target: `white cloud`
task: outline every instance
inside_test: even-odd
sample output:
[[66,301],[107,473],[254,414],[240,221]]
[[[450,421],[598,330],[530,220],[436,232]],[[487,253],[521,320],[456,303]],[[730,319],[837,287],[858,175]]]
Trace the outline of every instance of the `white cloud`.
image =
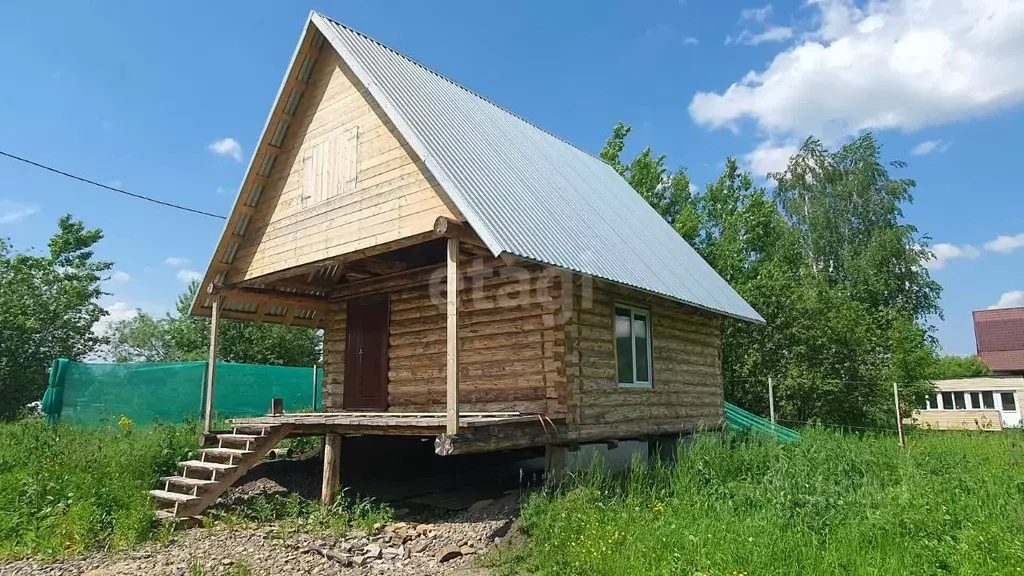
[[183,257],[168,257],[164,260],[164,264],[174,267],[180,267],[186,265],[191,261],[187,258]]
[[777,143],[770,141],[760,143],[752,152],[743,155],[743,162],[751,171],[755,177],[763,177],[772,172],[780,172],[786,168],[791,157],[798,152],[798,148],[795,144],[787,143]]
[[[1020,0],[875,0],[860,6],[852,0],[806,0],[816,25],[794,45],[779,52],[765,69],[752,71],[720,93],[704,92],[695,94],[688,109],[693,120],[704,127],[736,129],[741,120],[752,120],[764,135],[777,140],[800,139],[812,134],[832,143],[867,130],[899,129],[909,131],[981,115],[1024,102],[1024,6]],[[748,20],[764,22],[771,14],[760,11],[752,11]]]
[[689,184],[689,190],[691,194],[697,193],[699,189],[699,187],[691,181]]
[[770,3],[760,8],[750,8],[741,10],[740,16],[741,20],[748,20],[758,22],[766,22],[771,16],[773,11],[773,7]]
[[970,245],[957,245],[946,243],[939,243],[929,248],[934,258],[925,264],[929,270],[939,270],[943,269],[948,261],[956,259],[975,259],[979,257],[981,253],[978,249]]
[[699,43],[699,39],[695,37],[689,36],[688,37],[684,37],[682,41],[684,45],[698,45]]
[[132,281],[132,276],[127,273],[123,271],[115,271],[111,276],[110,280],[114,282],[124,283]]
[[203,276],[200,272],[194,270],[186,269],[182,269],[177,272],[177,279],[183,283],[187,284],[194,280],[201,280]]
[[117,301],[112,304],[104,308],[108,315],[102,318],[94,324],[92,329],[95,334],[102,335],[108,330],[111,325],[119,321],[129,319],[137,315],[139,311],[137,308],[130,306],[127,302],[121,301]]
[[773,12],[773,5],[769,4],[759,8],[751,8],[742,10],[740,14],[740,24],[754,23],[757,27],[764,27],[762,31],[755,33],[748,29],[743,30],[735,37],[731,35],[727,36],[725,41],[726,45],[734,43],[753,45],[757,45],[767,42],[778,42],[788,40],[794,37],[794,30],[789,27],[773,25],[769,23]]
[[123,186],[123,182],[115,179],[116,180],[110,180],[103,183],[107,186],[115,188],[120,188]]
[[753,33],[748,30],[744,30],[737,37],[728,36],[726,40],[726,44],[735,43],[751,45],[758,45],[767,42],[779,42],[791,39],[794,35],[793,29],[789,27],[779,26],[771,26],[759,33]]
[[223,187],[219,186],[217,187],[216,188],[216,194],[219,195],[223,195],[228,193],[228,190]]
[[911,154],[917,156],[927,155],[933,153],[941,154],[949,149],[949,143],[939,140],[927,140],[918,144],[911,150]]
[[997,303],[988,307],[990,309],[1003,308],[1024,307],[1024,290],[1016,290],[1003,293]]
[[208,149],[216,154],[224,156],[229,156],[233,158],[238,162],[242,162],[242,149],[239,142],[232,138],[228,137],[215,141],[208,146]]
[[1024,233],[1010,236],[1003,235],[999,236],[994,240],[985,243],[984,248],[989,251],[1008,254],[1020,248],[1024,247]]
[[39,212],[39,206],[35,204],[30,204],[4,200],[0,200],[0,225],[17,223]]

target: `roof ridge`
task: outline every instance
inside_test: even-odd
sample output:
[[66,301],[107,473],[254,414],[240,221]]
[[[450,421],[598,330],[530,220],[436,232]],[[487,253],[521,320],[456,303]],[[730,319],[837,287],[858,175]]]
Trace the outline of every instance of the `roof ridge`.
[[366,34],[328,16],[320,12],[312,11],[316,14],[334,24],[366,39],[392,52],[450,84],[466,92],[544,133],[553,138],[607,165],[600,157],[591,153],[577,145],[553,133],[539,125],[525,118],[513,111],[497,103],[472,89],[467,87],[400,51],[385,44]]

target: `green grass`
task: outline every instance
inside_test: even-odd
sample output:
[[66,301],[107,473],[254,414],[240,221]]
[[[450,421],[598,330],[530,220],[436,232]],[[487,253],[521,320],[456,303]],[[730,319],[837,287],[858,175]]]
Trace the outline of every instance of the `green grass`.
[[[0,424],[0,558],[36,557],[50,558],[74,555],[101,548],[124,549],[169,533],[171,526],[153,521],[155,507],[147,492],[156,487],[158,477],[177,473],[179,461],[193,457],[197,447],[198,427],[193,423],[137,428],[127,419],[103,428],[73,428],[33,419]],[[345,533],[354,527],[368,531],[376,524],[391,521],[390,507],[344,493],[331,508],[296,496],[265,495],[237,505],[208,511],[212,523],[229,526],[276,523],[282,531]]]
[[917,433],[910,436],[907,450],[900,450],[891,436],[856,436],[809,429],[801,442],[791,445],[707,434],[682,451],[676,464],[650,469],[636,464],[629,474],[610,478],[596,471],[582,474],[556,492],[534,496],[526,502],[520,523],[531,538],[527,547],[498,558],[499,572],[551,575],[590,575],[877,574],[1019,574],[1024,572],[1024,434],[1014,430],[1000,433]]
[[175,472],[178,463],[196,449],[196,428],[190,425],[164,425],[136,430],[130,423],[98,429],[73,429],[66,426],[54,426],[35,419],[0,424],[0,557],[40,556],[51,557],[75,554],[99,547],[126,548],[154,537],[153,505],[146,492],[155,487],[157,477]]

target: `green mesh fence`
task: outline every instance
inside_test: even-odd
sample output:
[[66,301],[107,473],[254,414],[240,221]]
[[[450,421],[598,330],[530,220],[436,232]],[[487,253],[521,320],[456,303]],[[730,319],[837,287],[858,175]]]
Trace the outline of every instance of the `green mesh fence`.
[[[51,420],[59,420],[74,425],[97,425],[117,421],[122,415],[129,417],[137,426],[157,422],[178,422],[190,417],[202,416],[207,362],[118,364],[79,363],[61,359],[53,362],[48,389],[43,400],[43,410]],[[217,366],[214,396],[214,408],[217,417],[225,418],[266,414],[273,398],[281,398],[287,412],[321,410],[322,371],[318,369],[314,383],[314,367],[288,367],[227,363],[219,362]]]

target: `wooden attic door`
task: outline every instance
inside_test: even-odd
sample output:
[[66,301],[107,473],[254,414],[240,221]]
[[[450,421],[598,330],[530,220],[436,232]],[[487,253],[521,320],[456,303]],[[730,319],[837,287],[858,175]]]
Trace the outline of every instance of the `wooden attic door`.
[[387,388],[390,298],[386,296],[363,298],[349,301],[347,307],[347,333],[343,402],[343,409],[348,410],[360,410],[383,411],[387,409],[388,388]]

